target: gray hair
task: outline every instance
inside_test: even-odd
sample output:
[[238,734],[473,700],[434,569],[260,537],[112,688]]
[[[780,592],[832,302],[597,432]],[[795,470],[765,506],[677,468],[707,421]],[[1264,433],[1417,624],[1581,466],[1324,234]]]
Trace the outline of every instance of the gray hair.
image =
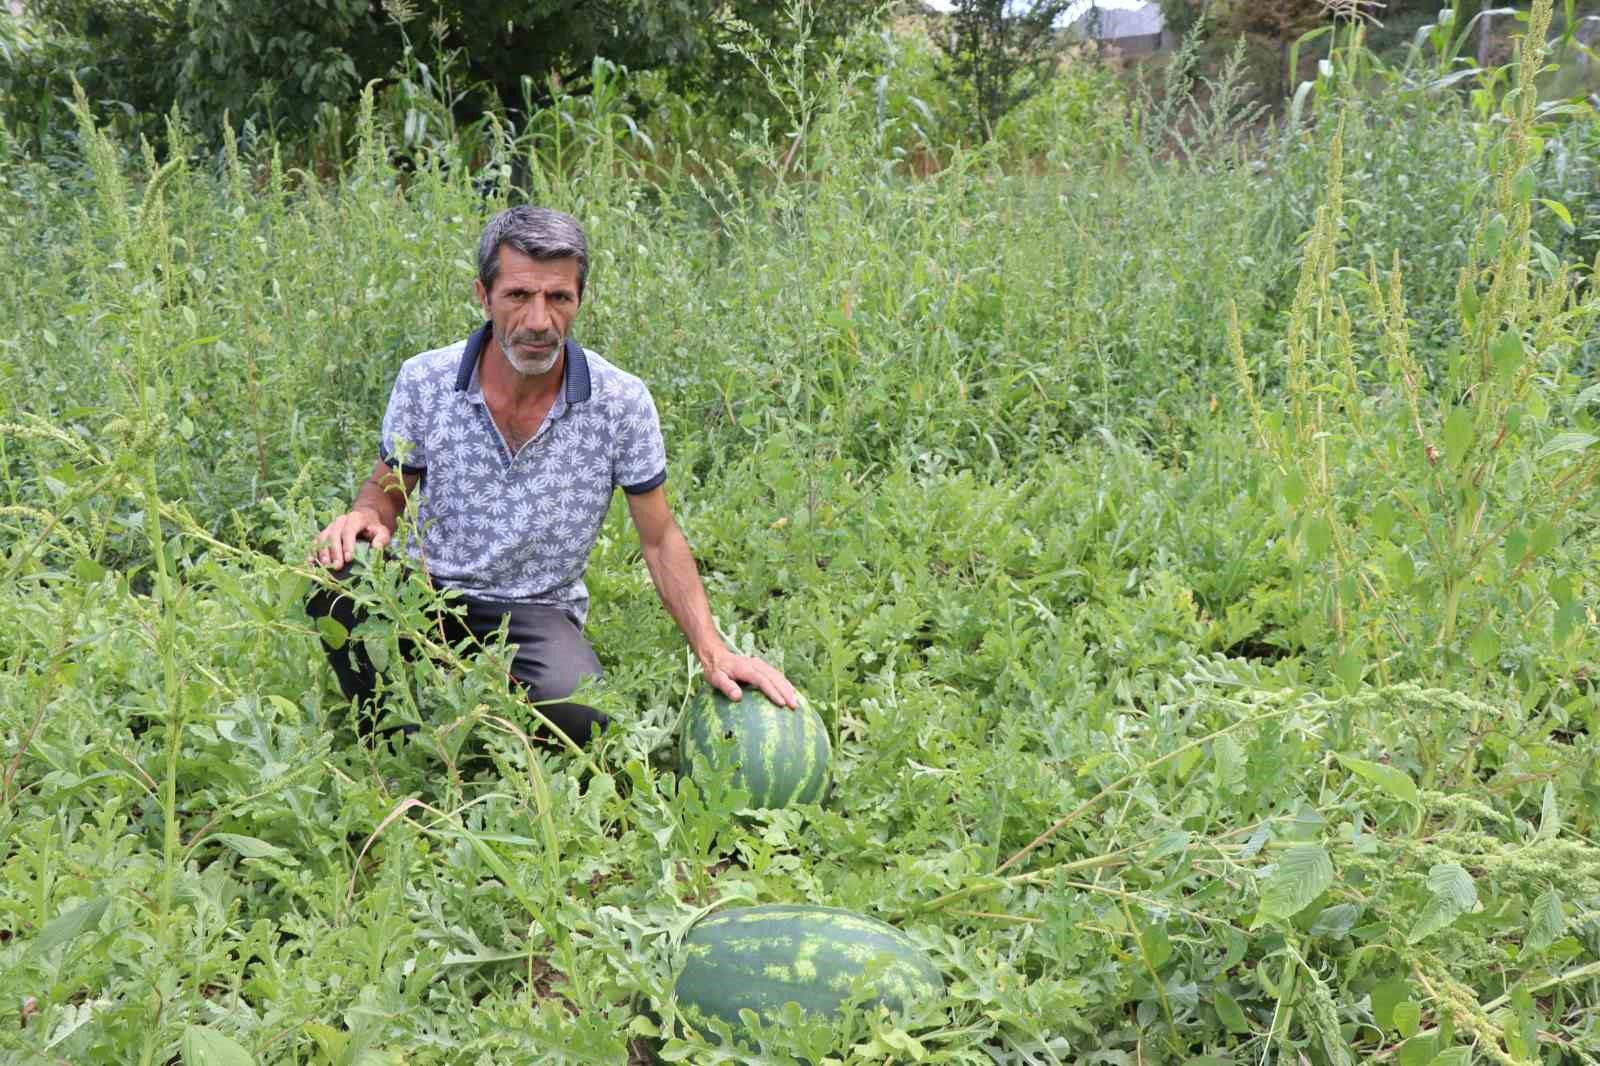
[[480,240],[478,252],[478,276],[485,289],[491,291],[499,270],[499,250],[504,244],[536,260],[545,262],[566,259],[576,259],[578,268],[578,296],[582,298],[589,267],[587,241],[581,226],[573,216],[548,208],[521,205],[501,211],[486,225]]

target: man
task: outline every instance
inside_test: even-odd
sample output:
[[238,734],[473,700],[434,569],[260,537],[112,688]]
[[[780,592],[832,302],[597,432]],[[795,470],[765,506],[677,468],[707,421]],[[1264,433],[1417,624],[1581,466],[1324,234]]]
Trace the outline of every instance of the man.
[[[602,669],[582,631],[589,605],[583,572],[616,487],[622,487],[657,594],[690,643],[710,684],[733,700],[741,697],[740,683],[756,685],[774,704],[797,707],[796,690],[780,672],[762,660],[732,653],[717,633],[692,554],[665,499],[666,455],[655,407],[645,384],[567,337],[581,306],[589,265],[586,238],[575,218],[552,210],[521,205],[491,219],[480,240],[475,292],[487,322],[464,341],[407,359],[399,371],[382,424],[380,457],[349,511],[319,532],[314,558],[342,575],[361,540],[379,550],[389,543],[409,496],[419,494],[409,553],[434,582],[463,594],[466,630],[482,638],[508,617],[508,642],[517,647],[511,673],[556,725],[579,743],[606,720],[598,711],[565,700],[585,676],[599,676]],[[367,713],[376,682],[371,665],[349,644],[327,652],[347,698],[356,699]],[[357,621],[348,598],[322,591],[307,608],[314,617],[333,616],[349,627]]]

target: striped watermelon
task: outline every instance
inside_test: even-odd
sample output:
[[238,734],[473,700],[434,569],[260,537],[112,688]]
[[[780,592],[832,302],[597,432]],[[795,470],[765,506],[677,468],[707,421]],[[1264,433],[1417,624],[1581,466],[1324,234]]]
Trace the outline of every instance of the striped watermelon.
[[902,932],[876,919],[835,907],[780,904],[722,910],[698,921],[685,937],[682,968],[674,986],[678,1003],[740,1027],[738,1012],[746,1007],[768,1022],[791,1000],[810,1013],[834,1018],[859,981],[876,994],[875,1001],[897,1012],[912,1002],[939,994],[943,978],[931,959]]
[[828,789],[831,748],[826,728],[818,714],[804,701],[794,711],[771,703],[758,693],[748,693],[736,703],[716,691],[693,700],[685,714],[680,733],[681,770],[692,774],[696,754],[711,762],[722,738],[730,741],[728,755],[737,765],[736,782],[751,793],[751,807],[782,807],[797,803],[820,802]]

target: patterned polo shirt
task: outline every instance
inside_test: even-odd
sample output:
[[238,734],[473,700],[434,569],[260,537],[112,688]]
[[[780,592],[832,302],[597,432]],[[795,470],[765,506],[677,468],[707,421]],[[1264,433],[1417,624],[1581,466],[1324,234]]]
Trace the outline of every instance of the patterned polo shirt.
[[410,537],[409,555],[423,559],[433,580],[478,599],[561,607],[581,626],[587,615],[589,596],[582,576],[616,486],[634,494],[650,491],[666,481],[665,448],[654,403],[643,382],[569,339],[565,346],[564,384],[542,425],[514,454],[492,420],[479,383],[479,358],[492,334],[489,323],[465,340],[407,359],[398,373],[382,424],[380,454],[387,466],[419,475],[417,525],[421,534]]

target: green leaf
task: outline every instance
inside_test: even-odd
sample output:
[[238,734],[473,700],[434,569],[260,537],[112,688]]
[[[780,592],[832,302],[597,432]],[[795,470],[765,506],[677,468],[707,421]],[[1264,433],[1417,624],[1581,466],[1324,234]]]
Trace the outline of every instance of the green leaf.
[[1445,420],[1442,430],[1442,437],[1447,455],[1454,461],[1459,461],[1466,454],[1472,443],[1474,436],[1472,414],[1468,408],[1458,406],[1453,408]]
[[1538,457],[1542,459],[1559,454],[1583,451],[1600,441],[1600,436],[1573,431],[1559,433],[1552,437],[1539,451]]
[[1477,320],[1481,306],[1481,299],[1475,287],[1470,283],[1463,286],[1460,292],[1460,302],[1462,318],[1467,328],[1466,332],[1470,333]]
[[1307,489],[1305,482],[1298,471],[1291,470],[1285,478],[1282,484],[1282,492],[1287,503],[1292,507],[1299,507],[1305,498]]
[[1455,1047],[1442,1052],[1431,1060],[1430,1066],[1470,1066],[1472,1058],[1470,1047]]
[[324,1023],[316,1022],[306,1022],[302,1030],[312,1036],[324,1056],[332,1061],[338,1061],[342,1058],[349,1039],[349,1034],[340,1031]]
[[1324,516],[1317,516],[1307,523],[1305,533],[1308,550],[1311,558],[1319,559],[1325,556],[1331,547],[1333,539],[1332,526]]
[[1214,993],[1214,1006],[1220,1021],[1227,1030],[1233,1033],[1242,1034],[1251,1031],[1248,1021],[1242,1009],[1236,1000],[1225,991],[1219,988]]
[[255,1060],[247,1050],[227,1036],[205,1027],[191,1025],[186,1028],[182,1041],[181,1052],[185,1066],[254,1066]]
[[1544,840],[1553,839],[1560,831],[1562,824],[1554,783],[1547,781],[1544,787],[1541,805],[1541,821],[1534,840]]
[[1432,895],[1421,911],[1408,936],[1408,942],[1414,944],[1450,925],[1462,914],[1472,910],[1477,904],[1477,891],[1471,876],[1457,863],[1442,863],[1431,867],[1427,880],[1427,885]]
[[1397,1060],[1403,1066],[1428,1066],[1437,1053],[1437,1039],[1431,1035],[1408,1040],[1400,1049]]
[[1537,202],[1545,207],[1558,217],[1564,226],[1569,232],[1575,229],[1571,213],[1565,205],[1557,201],[1546,198],[1539,198]]
[[1530,551],[1534,558],[1541,557],[1554,547],[1558,539],[1557,530],[1549,523],[1545,523],[1535,528],[1530,541]]
[[74,576],[85,584],[91,585],[96,584],[105,577],[106,571],[102,565],[92,558],[85,556],[80,556],[74,562],[71,569]]
[[1308,906],[1333,884],[1334,871],[1330,856],[1325,848],[1316,844],[1301,844],[1288,849],[1271,875],[1267,877],[1260,890],[1260,909],[1251,928],[1269,920],[1286,921]]
[[1389,499],[1385,498],[1379,500],[1371,511],[1370,518],[1374,534],[1380,539],[1387,540],[1395,524],[1398,515],[1393,505]]
[[317,618],[316,626],[324,642],[332,649],[336,651],[343,648],[349,637],[349,633],[345,626],[331,617],[325,616]]
[[1600,382],[1587,387],[1580,391],[1573,401],[1573,410],[1581,411],[1600,399]]
[[231,848],[245,859],[270,859],[289,865],[298,865],[298,861],[293,854],[285,849],[254,837],[230,833],[217,833],[208,838]]
[[1462,912],[1447,900],[1432,896],[1424,905],[1407,937],[1408,943],[1414,944],[1446,927]]
[[1475,662],[1480,666],[1488,666],[1498,658],[1501,648],[1501,643],[1498,635],[1490,624],[1486,623],[1476,630],[1469,642],[1469,650]]
[[1537,897],[1530,910],[1530,921],[1528,931],[1524,939],[1522,950],[1524,956],[1535,954],[1547,948],[1564,934],[1567,922],[1560,893],[1553,886]]
[[1338,754],[1337,759],[1351,772],[1378,786],[1394,798],[1408,804],[1418,804],[1420,800],[1418,788],[1408,774],[1391,766]]
[[1513,529],[1507,534],[1504,545],[1504,558],[1507,568],[1513,568],[1520,564],[1527,551],[1528,545],[1527,535],[1520,529]]
[[1561,270],[1561,261],[1550,248],[1538,240],[1530,240],[1530,246],[1546,276],[1553,279],[1559,275]]
[[1140,931],[1139,938],[1141,949],[1150,968],[1158,971],[1171,957],[1173,949],[1167,933],[1163,925],[1151,925]]
[[1392,1009],[1392,1021],[1394,1027],[1402,1038],[1408,1040],[1415,1035],[1420,1026],[1421,1014],[1421,1007],[1414,1002],[1408,1000],[1395,1005]]
[[1512,181],[1512,192],[1517,201],[1524,202],[1531,200],[1536,187],[1536,177],[1531,167],[1525,167],[1516,174]]
[[1371,1005],[1374,1021],[1384,1030],[1397,1028],[1394,1018],[1394,1012],[1397,1006],[1409,1000],[1412,992],[1409,982],[1402,979],[1396,979],[1379,984],[1371,991]]
[[1490,218],[1483,231],[1483,245],[1486,259],[1494,257],[1498,252],[1507,230],[1507,220],[1503,214],[1498,213]]
[[1353,927],[1361,912],[1360,905],[1345,903],[1326,907],[1318,914],[1310,929],[1311,936],[1321,936],[1336,939],[1344,937]]
[[102,896],[84,903],[72,910],[58,916],[46,924],[32,943],[30,951],[36,955],[41,955],[70,942],[87,930],[96,926],[109,905],[110,896]]
[[1503,382],[1509,381],[1521,367],[1525,360],[1525,353],[1520,333],[1514,330],[1508,330],[1496,337],[1490,346],[1490,354],[1498,378]]
[[1583,619],[1585,612],[1583,604],[1578,601],[1573,601],[1559,608],[1552,620],[1552,640],[1558,646],[1566,643]]
[[926,1057],[926,1050],[922,1044],[903,1030],[895,1028],[883,1031],[875,1036],[860,1049],[864,1053],[875,1058],[883,1055],[886,1060],[905,1062],[922,1062]]
[[1426,883],[1430,891],[1437,897],[1449,899],[1464,912],[1476,906],[1478,898],[1475,883],[1469,873],[1457,863],[1440,863],[1431,867]]
[[1387,553],[1386,560],[1391,578],[1402,588],[1407,588],[1415,582],[1415,564],[1407,547],[1403,545],[1393,545],[1391,551]]
[[1246,755],[1236,739],[1230,734],[1224,734],[1213,740],[1213,753],[1218,786],[1225,792],[1237,792],[1244,783],[1246,768]]
[[1174,854],[1180,854],[1187,850],[1191,842],[1191,834],[1183,830],[1172,830],[1162,834],[1155,839],[1145,857],[1145,862],[1153,862]]
[[1339,657],[1334,664],[1334,673],[1349,691],[1353,692],[1359,688],[1365,665],[1365,659],[1357,650],[1351,649]]

